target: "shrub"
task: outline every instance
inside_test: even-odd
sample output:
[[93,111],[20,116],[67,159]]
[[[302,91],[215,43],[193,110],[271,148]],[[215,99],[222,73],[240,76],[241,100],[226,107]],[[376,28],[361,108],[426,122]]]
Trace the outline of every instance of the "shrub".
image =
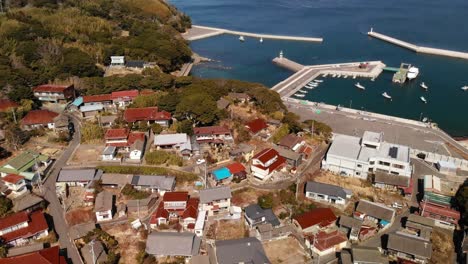
[[121,193],[131,199],[139,200],[147,198],[150,194],[150,193],[143,191],[136,190],[132,185],[128,184],[126,184],[122,190]]
[[269,193],[258,197],[257,201],[259,206],[263,208],[264,209],[269,209],[273,207],[273,194]]
[[160,150],[156,150],[148,153],[145,155],[145,159],[148,164],[153,165],[158,165],[165,164],[178,166],[182,166],[183,164],[183,159],[179,156],[173,153],[172,153],[165,151]]

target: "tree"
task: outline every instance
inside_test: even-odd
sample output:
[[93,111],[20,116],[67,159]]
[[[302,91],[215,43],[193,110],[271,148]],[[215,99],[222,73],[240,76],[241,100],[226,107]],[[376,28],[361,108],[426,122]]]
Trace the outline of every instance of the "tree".
[[151,128],[152,132],[156,134],[160,134],[163,130],[164,129],[160,124],[156,123],[152,124],[151,123]]
[[290,131],[289,130],[289,125],[287,124],[283,124],[275,133],[272,137],[272,139],[273,143],[277,144],[284,136],[288,135]]
[[27,142],[29,139],[29,134],[26,132],[20,129],[20,127],[16,124],[9,124],[5,129],[5,142],[16,150],[17,150],[21,147],[20,146]]
[[295,133],[302,131],[302,128],[300,123],[299,122],[300,117],[296,114],[291,112],[287,112],[284,116],[282,120],[283,123],[288,124],[288,125],[290,132]]
[[455,196],[455,200],[456,206],[458,209],[462,214],[462,221],[466,226],[468,223],[468,180],[466,180],[459,188]]
[[179,122],[177,122],[177,127],[176,129],[177,133],[185,133],[189,135],[192,135],[193,133],[193,127],[192,123],[188,120],[183,120]]
[[259,206],[264,209],[271,209],[273,206],[274,201],[273,200],[273,194],[271,193],[269,193],[258,197],[257,201]]
[[5,197],[1,196],[0,199],[0,217],[3,217],[7,215],[10,211],[13,206],[12,201],[9,199]]
[[305,120],[303,123],[306,127],[312,130],[313,128],[313,133],[317,135],[321,136],[326,139],[324,140],[328,140],[331,138],[332,132],[332,128],[326,124],[325,123],[314,120]]
[[199,94],[192,94],[182,98],[180,102],[176,108],[176,115],[180,117],[178,118],[190,120],[193,124],[197,125],[199,124],[204,125],[208,125],[213,123],[217,119],[217,115],[218,111],[216,103],[211,97],[206,94],[201,93]]
[[173,92],[171,94],[167,94],[159,98],[157,105],[162,110],[173,113],[175,112],[176,108],[180,101],[180,97],[177,93]]
[[104,132],[102,128],[96,123],[88,122],[86,122],[82,125],[81,130],[81,138],[82,142],[92,142],[98,140],[102,140],[104,136]]
[[97,76],[102,75],[102,71],[99,70],[96,66],[94,60],[91,56],[84,52],[76,48],[69,48],[64,50],[63,57],[63,62],[61,66],[64,73],[68,73],[72,75],[82,77]]

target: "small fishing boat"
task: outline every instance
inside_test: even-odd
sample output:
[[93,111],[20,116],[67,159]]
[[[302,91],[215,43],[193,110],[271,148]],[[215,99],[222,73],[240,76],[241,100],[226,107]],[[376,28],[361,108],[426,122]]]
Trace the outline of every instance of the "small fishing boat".
[[315,88],[317,87],[311,86],[307,86],[306,84],[305,88],[307,89],[311,89],[310,90]]
[[340,78],[341,76],[341,74],[339,74],[338,73],[337,78]]
[[423,82],[420,84],[420,88],[421,87],[426,90],[428,90],[428,86]]
[[332,76],[333,78],[337,77],[337,74],[333,74]]
[[375,78],[372,78],[371,81],[374,82],[375,80]]
[[381,95],[384,97],[388,99],[392,99],[392,97],[390,95],[385,92]]
[[347,79],[349,77],[346,75],[344,75],[344,79]]
[[419,69],[416,67],[412,67],[414,66],[410,67],[407,74],[407,78],[410,80],[414,79],[418,76],[419,72]]
[[240,36],[239,39],[239,41],[244,42],[245,40],[246,39],[242,36]]
[[356,79],[356,75],[355,76],[354,74],[353,79]]
[[295,95],[294,93],[294,96],[298,97],[302,97],[300,98],[305,97],[305,94],[296,93]]
[[427,101],[424,96],[421,96],[420,98],[422,102],[427,103]]
[[259,42],[262,43],[263,43],[263,38],[260,38]]
[[317,83],[322,83],[323,81],[324,80],[317,79],[313,81]]
[[360,89],[365,90],[365,87],[358,82],[355,84],[355,88],[356,87]]
[[303,93],[307,93],[307,91],[305,90],[300,90],[297,92]]
[[468,86],[465,86],[461,87],[461,90],[466,91],[468,91]]
[[313,81],[311,81],[307,84],[311,85],[315,85],[316,83]]
[[326,77],[328,76],[328,73],[326,73],[321,76]]
[[319,85],[318,83],[313,82],[311,83],[307,84],[314,87],[315,87]]

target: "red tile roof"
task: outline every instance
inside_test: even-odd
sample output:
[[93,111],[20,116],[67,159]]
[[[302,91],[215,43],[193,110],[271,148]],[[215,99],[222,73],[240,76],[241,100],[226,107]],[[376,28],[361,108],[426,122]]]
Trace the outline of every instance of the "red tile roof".
[[255,119],[247,123],[246,122],[246,127],[254,134],[255,134],[268,127],[267,123],[263,119],[259,118],[257,119]]
[[225,167],[232,173],[230,174],[235,174],[241,172],[245,172],[246,169],[242,163],[236,162],[237,163],[230,164]]
[[111,95],[112,100],[118,100],[129,101],[138,96],[139,93],[138,90],[128,90],[124,91],[120,91],[112,92]]
[[157,107],[147,107],[145,108],[129,108],[125,110],[124,115],[124,119],[126,122],[147,121],[166,120],[170,120],[172,115],[168,112],[164,111],[159,112]]
[[20,122],[24,125],[36,125],[40,124],[45,125],[49,123],[54,123],[54,118],[58,116],[59,115],[58,113],[47,110],[31,110]]
[[182,219],[191,218],[192,218],[196,219],[198,215],[198,211],[197,208],[196,208],[192,206],[189,207],[185,209],[187,210],[184,211],[182,215]]
[[260,165],[252,165],[263,170],[268,170],[270,174],[272,171],[281,169],[286,163],[286,159],[284,157],[280,156],[278,156],[277,160],[270,165],[269,167],[265,167]]
[[5,111],[9,109],[10,108],[14,108],[19,106],[19,104],[8,99],[0,99],[0,111]]
[[21,180],[25,179],[24,178],[23,176],[15,174],[9,174],[2,178],[3,181],[10,183],[15,184]]
[[1,219],[0,220],[0,230],[2,230],[4,229],[20,223],[26,222],[29,220],[28,213],[26,212],[19,212]]
[[164,209],[164,204],[162,203],[160,203],[155,213],[153,213],[150,220],[150,224],[157,224],[159,218],[163,218],[166,219],[169,217],[169,213],[168,211]]
[[297,216],[294,218],[298,223],[301,227],[303,229],[304,229],[317,225],[326,226],[336,221],[336,217],[332,210],[329,208],[317,208],[301,215]]
[[121,128],[117,129],[108,129],[105,134],[105,136],[104,136],[106,140],[111,139],[120,139],[124,138],[127,139],[129,135],[129,131],[130,132],[128,128]]
[[257,159],[258,160],[264,164],[266,163],[277,156],[279,156],[279,153],[275,150],[271,148],[266,148],[268,149],[265,149],[253,156],[253,159]]
[[63,94],[64,90],[65,90],[70,87],[73,87],[73,85],[58,85],[46,84],[44,85],[40,85],[34,88],[33,87],[33,92],[49,92],[58,93],[62,92]]
[[323,232],[325,231],[320,231],[318,234],[310,236],[308,238],[311,244],[312,245],[319,250],[322,251],[329,249],[333,247],[346,241],[347,241],[347,237],[343,234],[336,230],[329,233]]
[[455,223],[460,219],[460,212],[456,210],[449,208],[438,206],[424,201],[420,203],[420,211],[424,211],[424,216],[426,217],[432,214],[442,216],[450,217],[456,220]]
[[[28,221],[28,226],[3,235],[1,237],[5,242],[9,242],[20,238],[28,238],[33,236],[48,229],[48,225],[44,215],[41,211],[37,211],[33,212],[29,215],[30,219],[29,223]],[[24,217],[25,216],[21,216],[17,218]],[[22,222],[17,222],[20,223]]]
[[59,246],[54,246],[54,247],[43,249],[39,251],[34,252],[7,258],[0,258],[0,264],[32,264],[30,263],[39,264],[66,264],[65,256],[60,256],[60,251]]
[[229,129],[223,126],[208,126],[206,127],[197,127],[193,129],[195,135],[213,135],[230,134],[231,132]]
[[163,200],[164,202],[179,201],[188,201],[188,192],[165,192],[164,197],[163,195]]
[[97,102],[112,101],[111,94],[99,94],[101,95],[97,95],[83,96],[83,103]]
[[132,146],[135,142],[139,140],[145,143],[146,137],[144,132],[131,132],[128,134],[127,141],[125,142],[114,143],[110,143],[106,144],[109,146],[122,147],[128,147]]

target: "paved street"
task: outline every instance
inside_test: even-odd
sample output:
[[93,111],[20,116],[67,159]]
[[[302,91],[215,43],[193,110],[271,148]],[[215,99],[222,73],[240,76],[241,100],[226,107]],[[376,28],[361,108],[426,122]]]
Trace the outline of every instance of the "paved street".
[[65,220],[63,209],[56,195],[55,188],[55,183],[61,168],[65,166],[67,161],[80,142],[80,125],[78,120],[74,116],[69,116],[72,118],[76,131],[69,145],[60,157],[56,160],[50,173],[43,185],[44,189],[44,197],[49,203],[49,213],[53,218],[55,231],[59,237],[60,249],[66,249],[68,258],[75,264],[83,263],[76,247],[69,237],[68,230],[69,228]]

